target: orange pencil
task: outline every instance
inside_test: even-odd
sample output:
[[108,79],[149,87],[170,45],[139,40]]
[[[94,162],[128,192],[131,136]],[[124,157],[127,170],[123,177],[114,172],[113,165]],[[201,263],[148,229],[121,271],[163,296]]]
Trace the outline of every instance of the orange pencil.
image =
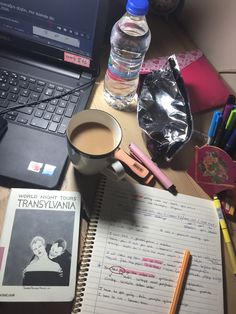
[[176,309],[179,302],[179,300],[183,285],[186,273],[190,259],[191,256],[189,251],[187,250],[184,251],[183,259],[177,282],[173,298],[169,313],[169,314],[173,314],[176,313]]

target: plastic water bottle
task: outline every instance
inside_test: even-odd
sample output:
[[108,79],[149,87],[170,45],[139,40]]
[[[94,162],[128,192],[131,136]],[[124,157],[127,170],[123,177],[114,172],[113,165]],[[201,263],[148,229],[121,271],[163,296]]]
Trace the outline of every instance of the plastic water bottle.
[[110,41],[111,45],[111,50],[104,82],[104,96],[107,103],[116,109],[130,111],[136,108],[138,99],[137,90],[139,79],[139,73],[146,53],[150,45],[151,35],[145,16],[148,11],[148,0],[128,0],[126,7],[126,12],[115,24],[112,29]]

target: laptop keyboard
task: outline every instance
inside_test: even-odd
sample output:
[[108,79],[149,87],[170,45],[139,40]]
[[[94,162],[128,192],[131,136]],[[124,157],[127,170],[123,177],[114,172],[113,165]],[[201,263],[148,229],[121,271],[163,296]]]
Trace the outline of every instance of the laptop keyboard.
[[[26,106],[15,110],[13,109],[7,112],[4,117],[14,123],[34,128],[40,129],[44,131],[60,135],[64,135],[69,121],[79,102],[80,96],[82,91],[77,91],[72,94],[64,96],[58,99],[53,99],[46,102],[46,99],[58,96],[71,90],[63,86],[56,85],[53,83],[24,75],[6,70],[0,69],[0,112],[2,111],[18,105],[26,105]],[[27,106],[27,104],[45,99],[45,102],[40,102],[39,104],[31,106]]]

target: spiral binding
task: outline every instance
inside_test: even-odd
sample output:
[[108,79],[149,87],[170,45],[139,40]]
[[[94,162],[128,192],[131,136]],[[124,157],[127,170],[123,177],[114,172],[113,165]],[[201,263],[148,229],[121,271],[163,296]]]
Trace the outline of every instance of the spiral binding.
[[87,274],[89,270],[92,254],[95,237],[101,208],[102,204],[104,191],[106,182],[106,177],[102,176],[99,182],[98,188],[96,194],[93,207],[93,210],[89,224],[85,240],[84,245],[81,256],[80,268],[77,277],[75,300],[73,306],[72,313],[76,313],[81,312],[81,308],[87,279]]

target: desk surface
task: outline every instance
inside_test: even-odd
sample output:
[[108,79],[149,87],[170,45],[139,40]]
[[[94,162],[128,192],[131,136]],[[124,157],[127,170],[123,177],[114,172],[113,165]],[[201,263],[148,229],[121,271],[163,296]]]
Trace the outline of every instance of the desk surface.
[[[118,111],[108,106],[103,99],[103,81],[109,50],[109,46],[103,48],[104,49],[101,63],[102,67],[100,75],[94,88],[89,107],[103,110],[112,114],[120,123],[124,134],[121,146],[124,150],[127,150],[128,144],[133,141],[139,144],[140,148],[147,152],[143,139],[141,130],[138,125],[136,114]],[[149,22],[152,34],[152,39],[151,46],[146,56],[148,58],[168,55],[186,50],[190,50],[196,48],[186,34],[172,22],[165,23],[165,21],[152,18]],[[173,161],[162,169],[167,174],[177,187],[178,192],[189,195],[206,198],[210,198],[204,192],[192,179],[186,172],[193,158],[195,145],[200,143],[192,139],[176,156]],[[12,313],[15,311],[22,313],[61,313],[65,314],[70,313],[70,304],[41,304],[5,304],[0,304],[0,310],[1,314]],[[225,302],[228,309],[227,313],[231,314],[235,313],[236,303],[236,277],[232,275],[228,257],[224,244],[223,247],[223,255],[224,267],[223,269],[225,281]],[[78,179],[74,173],[73,168],[70,163],[63,183],[61,189],[66,190],[79,190],[79,184]],[[210,112],[199,113],[194,115],[194,126],[196,130],[206,132],[208,128],[212,113]],[[0,186],[0,230],[2,229],[3,221],[10,190]],[[230,232],[235,245],[236,243],[236,223],[230,222]],[[82,237],[85,233],[86,225],[82,224]],[[159,184],[155,187],[162,188]]]

